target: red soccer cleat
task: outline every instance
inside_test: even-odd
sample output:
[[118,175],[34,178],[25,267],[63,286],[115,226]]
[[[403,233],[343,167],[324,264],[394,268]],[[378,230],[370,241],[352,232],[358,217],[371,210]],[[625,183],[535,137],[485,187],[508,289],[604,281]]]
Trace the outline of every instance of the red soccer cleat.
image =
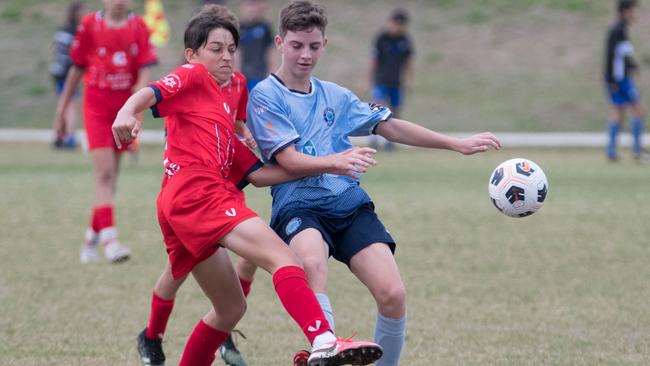
[[308,366],[308,359],[311,353],[305,350],[301,350],[296,353],[293,358],[293,366]]
[[352,365],[368,365],[380,359],[383,354],[381,346],[372,342],[362,341],[351,341],[352,336],[346,339],[338,337],[335,341],[326,343],[319,347],[314,349],[308,359],[307,366],[325,366]]

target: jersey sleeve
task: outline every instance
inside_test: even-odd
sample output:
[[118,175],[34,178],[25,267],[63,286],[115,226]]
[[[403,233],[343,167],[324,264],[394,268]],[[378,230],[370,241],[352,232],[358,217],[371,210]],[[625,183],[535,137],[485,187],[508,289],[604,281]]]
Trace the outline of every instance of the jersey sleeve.
[[238,189],[242,190],[249,183],[246,178],[250,174],[263,166],[263,164],[251,150],[247,147],[238,139],[235,138],[234,154],[233,161],[228,178],[232,183],[236,185]]
[[154,91],[156,98],[156,103],[151,108],[154,117],[158,118],[167,116],[178,112],[184,104],[175,102],[175,98],[182,94],[194,86],[199,87],[197,80],[197,73],[201,71],[199,65],[186,64],[179,67],[169,74],[158,80],[147,85]]
[[258,85],[250,95],[247,107],[247,125],[255,139],[265,161],[272,161],[275,154],[299,139],[300,137],[293,124],[288,118],[289,114],[286,108],[282,104],[280,97],[271,91],[265,90]]
[[138,69],[144,67],[156,64],[158,61],[158,57],[157,52],[155,48],[151,42],[151,33],[150,31],[144,22],[140,17],[136,17],[137,26],[136,31],[138,32],[137,36],[139,52],[138,53],[137,63]]
[[347,136],[367,136],[374,133],[374,131],[378,123],[389,119],[392,115],[391,109],[378,104],[363,102],[354,94],[346,88],[347,104],[348,131]]
[[92,38],[92,23],[94,14],[90,14],[83,18],[76,30],[72,44],[69,51],[71,60],[74,65],[80,68],[87,68],[89,61],[89,55],[91,54],[93,45]]

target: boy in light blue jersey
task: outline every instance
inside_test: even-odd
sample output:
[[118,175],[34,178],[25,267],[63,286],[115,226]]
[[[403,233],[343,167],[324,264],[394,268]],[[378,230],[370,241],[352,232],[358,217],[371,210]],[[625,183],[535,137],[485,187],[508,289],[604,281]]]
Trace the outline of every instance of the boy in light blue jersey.
[[[280,14],[280,35],[275,37],[275,43],[283,58],[279,69],[256,86],[250,94],[248,108],[248,125],[261,151],[264,160],[277,163],[289,171],[296,170],[318,174],[327,156],[351,147],[349,136],[381,135],[390,141],[421,147],[446,149],[468,154],[487,151],[489,147],[500,148],[499,140],[491,133],[483,133],[463,139],[457,139],[437,133],[407,121],[393,118],[390,110],[379,105],[361,102],[352,92],[334,83],[319,80],[310,75],[328,41],[324,34],[327,20],[323,7],[308,1],[294,1],[284,7]],[[347,265],[353,273],[369,290],[376,300],[378,313],[374,340],[383,347],[384,355],[375,365],[398,365],[405,335],[406,315],[406,292],[394,257],[395,243],[375,213],[373,203],[357,179],[339,175],[321,174],[273,186],[271,192],[273,199],[271,225],[300,258],[306,271],[309,284],[316,294],[330,325],[334,326],[332,310],[327,295],[327,260],[330,255]],[[294,365],[303,365],[299,354],[295,356]]]

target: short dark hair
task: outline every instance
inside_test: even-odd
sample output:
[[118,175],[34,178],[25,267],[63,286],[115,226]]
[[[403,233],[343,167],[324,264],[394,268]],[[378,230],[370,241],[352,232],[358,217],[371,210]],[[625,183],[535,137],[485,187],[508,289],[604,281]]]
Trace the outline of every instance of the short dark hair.
[[406,24],[408,23],[410,19],[409,14],[406,10],[401,8],[396,8],[391,14],[390,19],[395,22],[401,24]]
[[184,44],[185,48],[189,48],[195,51],[206,44],[210,32],[214,29],[222,28],[228,31],[232,34],[236,47],[238,47],[240,38],[236,17],[226,16],[224,14],[232,14],[226,9],[227,13],[223,13],[221,9],[212,8],[217,5],[210,5],[209,8],[202,9],[199,13],[192,17],[186,28],[184,35]]
[[638,4],[637,0],[619,0],[617,8],[618,9],[618,13],[621,14],[629,9],[636,7]]
[[280,12],[280,24],[279,28],[280,36],[284,37],[288,31],[302,31],[317,28],[324,34],[328,22],[325,10],[321,5],[305,0],[301,0],[297,1],[293,1],[282,8]]

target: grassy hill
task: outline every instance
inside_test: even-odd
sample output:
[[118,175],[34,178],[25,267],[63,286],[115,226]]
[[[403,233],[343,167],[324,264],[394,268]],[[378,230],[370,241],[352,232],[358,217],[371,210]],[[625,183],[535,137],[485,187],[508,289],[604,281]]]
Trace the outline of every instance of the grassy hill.
[[[404,116],[441,131],[471,131],[487,129],[497,131],[590,131],[602,129],[607,112],[600,76],[605,29],[614,20],[612,0],[407,0],[398,2],[412,13],[412,32],[416,49],[416,83],[412,94],[407,97]],[[0,127],[49,127],[56,102],[47,72],[52,34],[64,17],[67,1],[5,0],[0,3],[0,51],[1,57]],[[328,32],[330,43],[316,73],[320,77],[338,82],[356,91],[366,66],[373,36],[397,2],[385,0],[323,1],[331,17]],[[164,2],[173,30],[171,45],[161,51],[162,63],[153,70],[154,77],[161,76],[173,67],[182,49],[181,37],[186,19],[199,4],[198,0],[168,1]],[[642,36],[650,23],[650,7],[641,7],[639,21],[630,32],[638,57],[646,70],[650,67],[650,38]],[[269,16],[275,24],[278,10],[285,0],[271,0]],[[650,81],[645,77],[639,82],[643,95],[648,101]],[[100,1],[88,1],[88,9],[95,9],[102,5]],[[143,7],[142,0],[134,2],[136,10],[141,11]],[[228,4],[237,9],[239,1],[229,0]]]

